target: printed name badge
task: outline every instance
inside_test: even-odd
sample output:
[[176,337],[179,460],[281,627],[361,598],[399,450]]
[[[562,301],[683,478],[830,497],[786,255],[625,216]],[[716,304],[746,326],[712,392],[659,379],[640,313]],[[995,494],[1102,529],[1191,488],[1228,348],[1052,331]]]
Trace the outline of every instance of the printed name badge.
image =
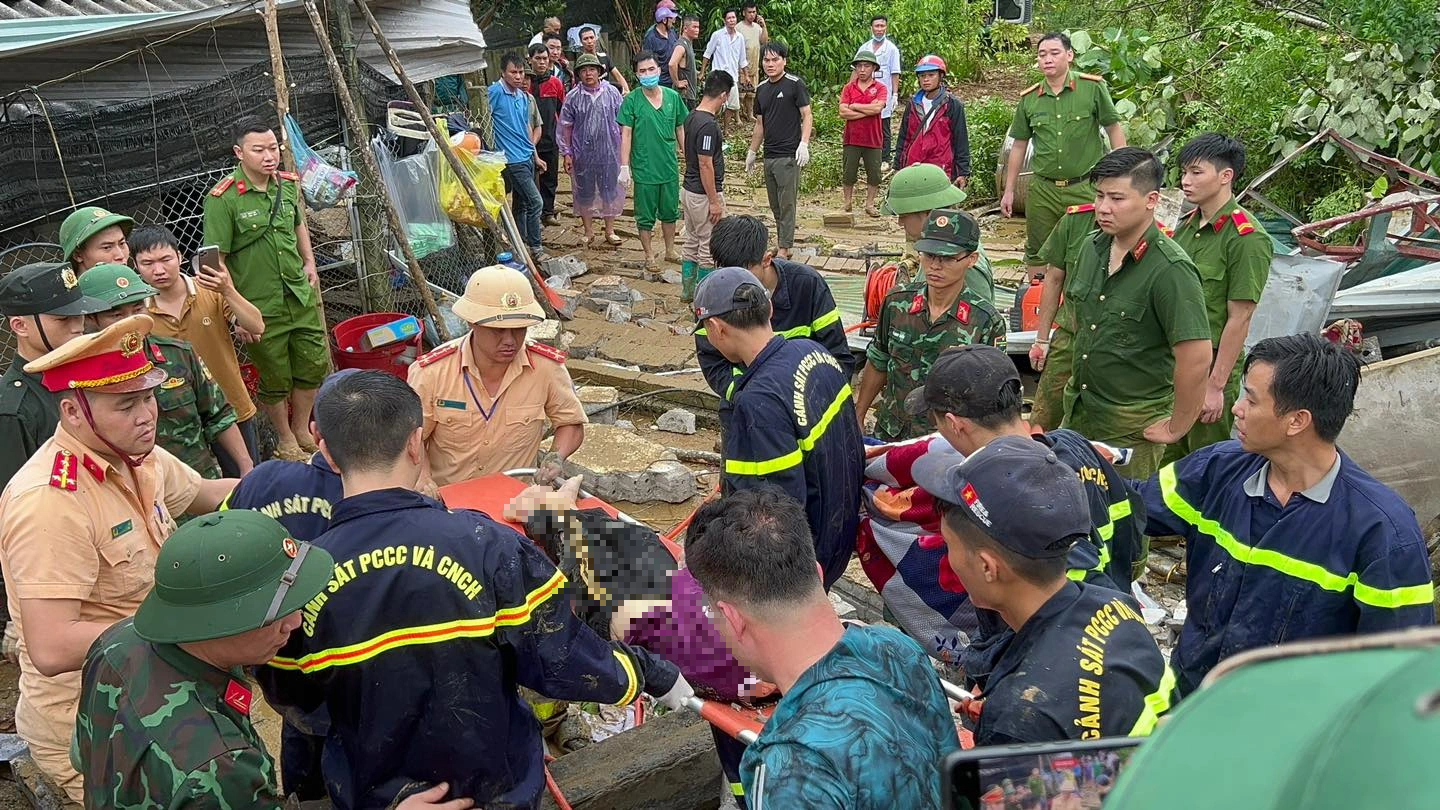
[[112,540],[130,532],[133,527],[133,520],[127,520],[112,527],[111,532]]
[[436,407],[464,410],[468,409],[464,401],[440,399],[436,399]]

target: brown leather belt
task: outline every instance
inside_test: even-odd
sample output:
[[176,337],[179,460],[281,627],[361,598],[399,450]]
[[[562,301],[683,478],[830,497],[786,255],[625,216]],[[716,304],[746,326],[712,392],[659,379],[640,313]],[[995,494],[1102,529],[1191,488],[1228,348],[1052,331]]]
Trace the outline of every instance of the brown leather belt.
[[1054,185],[1058,188],[1065,188],[1071,185],[1080,184],[1088,179],[1088,175],[1075,178],[1065,179],[1057,179],[1036,175],[1038,177]]

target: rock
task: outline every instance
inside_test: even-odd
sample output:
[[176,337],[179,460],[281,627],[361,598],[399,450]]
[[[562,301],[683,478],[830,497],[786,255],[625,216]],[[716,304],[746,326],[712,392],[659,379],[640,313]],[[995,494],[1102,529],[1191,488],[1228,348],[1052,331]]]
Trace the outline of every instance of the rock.
[[546,285],[552,289],[568,289],[573,286],[569,277],[561,276],[551,276],[546,279]]
[[632,316],[631,311],[628,307],[618,303],[610,303],[604,313],[606,321],[618,324],[630,322]]
[[576,333],[572,331],[565,331],[560,336],[557,347],[563,351],[568,352],[576,339]]
[[626,420],[616,420],[614,424],[617,428],[633,432],[635,431],[635,427],[632,421]]
[[546,320],[541,323],[528,328],[527,336],[532,340],[548,344],[553,346],[559,338],[562,326],[558,320]]
[[661,332],[669,334],[675,334],[670,325],[653,318],[640,318],[635,321],[638,325]]
[[694,413],[679,407],[665,412],[657,419],[656,426],[658,430],[687,435],[693,435],[696,431],[696,417]]
[[629,303],[633,304],[637,304],[644,300],[645,296],[638,290],[631,289],[629,292]]
[[592,298],[620,303],[628,303],[632,301],[631,290],[622,278],[616,275],[608,275],[595,278],[587,290],[587,295]]
[[584,476],[584,487],[597,497],[609,501],[682,503],[695,495],[695,473],[678,461],[664,446],[633,433],[619,425],[592,424],[587,426],[585,443],[563,463],[566,477],[579,474]]
[[558,301],[557,312],[562,319],[569,319],[573,317],[583,297],[579,291],[572,289],[556,289],[554,298]]
[[668,284],[681,284],[683,280],[682,274],[679,270],[667,269],[659,274],[661,281]]
[[573,256],[563,256],[548,259],[544,263],[544,270],[547,275],[553,278],[571,279],[588,273],[588,264]]
[[618,389],[608,386],[579,386],[576,391],[577,397],[580,401],[589,419],[591,424],[615,425],[618,412],[617,404],[619,400],[619,394]]
[[600,298],[586,297],[581,300],[580,305],[585,308],[603,315],[614,302]]

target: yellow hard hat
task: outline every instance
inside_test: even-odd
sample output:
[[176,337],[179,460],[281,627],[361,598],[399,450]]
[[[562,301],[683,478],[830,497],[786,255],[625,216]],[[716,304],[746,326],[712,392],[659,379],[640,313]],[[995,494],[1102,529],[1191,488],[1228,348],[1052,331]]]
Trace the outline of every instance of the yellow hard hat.
[[516,269],[502,265],[492,265],[477,270],[468,281],[464,293],[452,307],[454,314],[470,324],[500,328],[519,328],[538,324],[545,320],[544,311],[538,303],[528,279]]

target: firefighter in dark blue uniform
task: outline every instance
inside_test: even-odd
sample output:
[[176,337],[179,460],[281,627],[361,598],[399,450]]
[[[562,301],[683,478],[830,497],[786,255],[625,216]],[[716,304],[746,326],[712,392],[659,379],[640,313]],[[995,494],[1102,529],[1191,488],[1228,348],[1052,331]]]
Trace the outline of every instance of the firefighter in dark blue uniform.
[[[787,339],[805,338],[820,344],[834,356],[848,381],[855,370],[856,360],[849,347],[838,307],[827,284],[817,271],[805,264],[772,257],[767,253],[768,232],[762,221],[750,215],[730,215],[714,226],[710,247],[717,267],[735,266],[749,270],[767,290],[771,305],[770,325],[775,333]],[[697,356],[702,372],[713,390],[722,397],[721,421],[728,423],[730,401],[734,395],[735,385],[743,370],[725,357],[708,338],[707,330],[702,327],[695,331]]]
[[[221,509],[247,509],[261,512],[280,522],[293,538],[311,543],[328,529],[333,507],[343,497],[341,477],[318,451],[308,462],[272,460],[260,464],[244,477],[222,504]],[[328,714],[323,707],[315,712],[287,717],[282,729],[280,767],[282,784],[286,792],[303,801],[322,800],[326,795],[321,769],[321,757],[324,740],[329,728]],[[317,394],[317,402],[331,390],[336,380],[358,371],[347,368],[331,374],[322,384]],[[318,442],[319,437],[312,414],[311,426],[312,438]]]
[[773,484],[804,504],[826,590],[842,575],[853,551],[858,526],[864,455],[847,374],[831,352],[811,340],[799,338],[788,340],[776,334],[770,324],[770,301],[761,282],[746,269],[726,266],[711,273],[698,287],[694,302],[696,320],[725,358],[745,370],[735,383],[730,424],[723,437],[724,471],[722,493]]
[[417,395],[401,380],[379,372],[362,372],[340,379],[315,408],[322,452],[342,474],[345,496],[333,509],[330,529],[315,541],[337,560],[327,589],[303,608],[301,628],[258,677],[271,702],[289,712],[327,706],[332,722],[324,759],[326,786],[337,810],[381,808],[419,786],[448,781],[454,795],[473,798],[478,806],[534,808],[545,786],[539,724],[516,690],[521,684],[549,697],[624,705],[645,691],[674,709],[693,693],[673,665],[622,643],[604,641],[573,615],[565,578],[534,543],[477,511],[448,511],[444,505],[413,490],[423,470],[422,409]]
[[1252,648],[1312,638],[1382,631],[1435,624],[1431,571],[1425,542],[1413,510],[1394,492],[1364,471],[1335,445],[1360,383],[1360,362],[1353,354],[1312,334],[1260,340],[1246,358],[1242,393],[1233,408],[1239,439],[1209,446],[1167,466],[1139,486],[1148,511],[1147,533],[1153,536],[1181,535],[1186,541],[1188,615],[1172,657],[1181,695],[1194,690],[1208,671],[1225,658]]

